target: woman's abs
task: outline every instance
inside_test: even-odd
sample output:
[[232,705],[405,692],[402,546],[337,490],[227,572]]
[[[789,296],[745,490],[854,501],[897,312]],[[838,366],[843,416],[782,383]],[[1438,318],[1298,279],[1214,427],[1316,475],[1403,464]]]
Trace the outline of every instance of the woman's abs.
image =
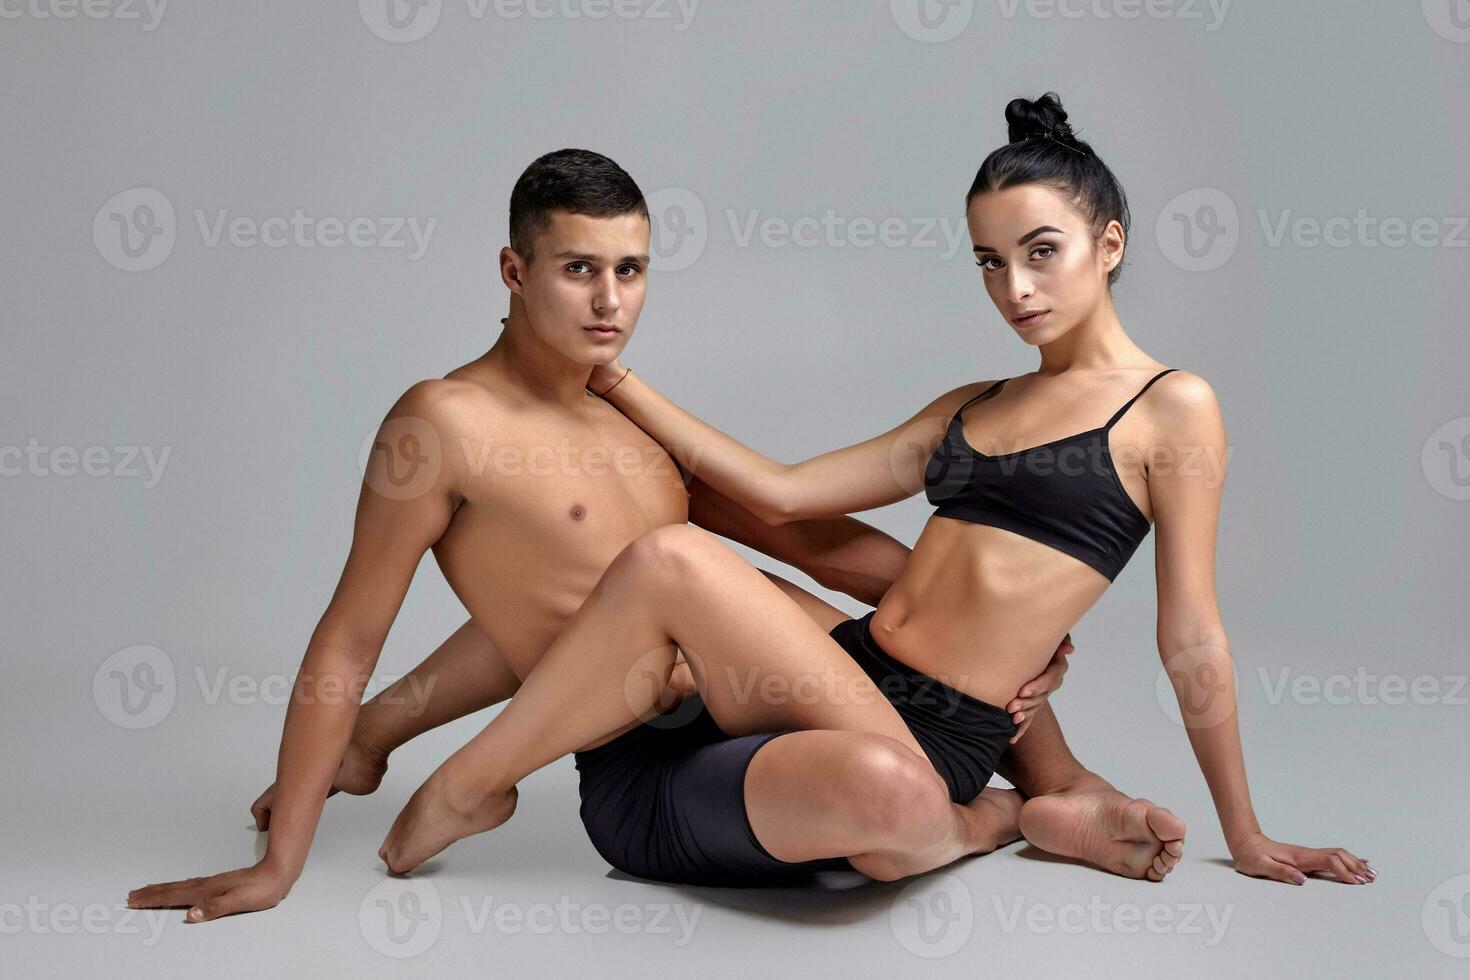
[[874,639],[892,657],[982,701],[1004,706],[1024,683],[1040,673],[1065,635],[1109,585],[1105,577],[1072,556],[1004,529],[932,516],[915,546],[903,573],[882,599],[870,623]]

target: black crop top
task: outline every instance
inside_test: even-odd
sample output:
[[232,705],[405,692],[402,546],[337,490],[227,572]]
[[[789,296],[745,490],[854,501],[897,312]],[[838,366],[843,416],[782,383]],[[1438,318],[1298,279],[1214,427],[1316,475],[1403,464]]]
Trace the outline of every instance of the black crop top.
[[1103,426],[1016,452],[993,456],[977,452],[964,438],[961,414],[968,405],[997,391],[1008,379],[1003,379],[960,407],[951,419],[945,435],[925,468],[926,497],[940,516],[1000,527],[1075,556],[1113,581],[1150,530],[1150,524],[1126,492],[1111,458],[1109,430],[1157,379],[1176,369],[1167,369],[1155,376]]

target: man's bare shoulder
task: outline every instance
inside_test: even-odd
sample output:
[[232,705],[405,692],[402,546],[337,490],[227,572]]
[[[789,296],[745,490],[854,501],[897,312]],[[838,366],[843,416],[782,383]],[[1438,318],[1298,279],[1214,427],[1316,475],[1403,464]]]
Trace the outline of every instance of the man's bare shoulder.
[[456,371],[443,378],[422,380],[409,387],[398,399],[389,414],[389,418],[408,416],[424,419],[445,432],[483,429],[488,426],[495,427],[508,415],[508,399],[496,392],[494,385],[479,377],[456,376]]

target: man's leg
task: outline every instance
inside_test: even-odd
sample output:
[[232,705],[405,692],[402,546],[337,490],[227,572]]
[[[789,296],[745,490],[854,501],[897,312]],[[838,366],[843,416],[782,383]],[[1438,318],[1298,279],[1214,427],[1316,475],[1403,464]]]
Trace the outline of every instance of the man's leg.
[[1180,861],[1186,825],[1171,812],[1142,798],[1130,798],[1081,764],[1070,751],[1049,703],[1035,710],[1031,725],[1019,742],[1009,746],[997,767],[997,773],[1014,785],[1027,799],[1020,813],[1020,828],[1029,842],[1046,851],[1083,860],[1114,873],[1160,881]]

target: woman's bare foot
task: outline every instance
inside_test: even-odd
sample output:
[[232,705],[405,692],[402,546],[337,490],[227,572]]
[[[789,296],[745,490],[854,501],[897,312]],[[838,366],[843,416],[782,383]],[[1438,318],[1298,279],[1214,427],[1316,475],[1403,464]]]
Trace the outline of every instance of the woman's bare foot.
[[973,849],[966,852],[972,854],[984,854],[1023,838],[1019,821],[1025,798],[1015,790],[987,786],[975,799],[961,808],[974,818],[970,821]]
[[[388,753],[353,741],[348,743],[328,797],[342,791],[352,795],[369,795],[379,787],[388,767]],[[277,784],[272,783],[250,808],[258,831],[268,831]]]
[[514,786],[505,792],[475,797],[453,788],[450,781],[436,771],[413,795],[398,816],[378,852],[392,874],[407,873],[457,840],[493,829],[508,820],[515,810],[518,793]]
[[1102,869],[1125,876],[1159,881],[1173,869],[1182,854],[1185,824],[1168,810],[1141,798],[1130,798],[1114,790],[1043,795],[1026,801],[1019,816],[1020,829],[1029,842],[1045,851],[1084,860]]

